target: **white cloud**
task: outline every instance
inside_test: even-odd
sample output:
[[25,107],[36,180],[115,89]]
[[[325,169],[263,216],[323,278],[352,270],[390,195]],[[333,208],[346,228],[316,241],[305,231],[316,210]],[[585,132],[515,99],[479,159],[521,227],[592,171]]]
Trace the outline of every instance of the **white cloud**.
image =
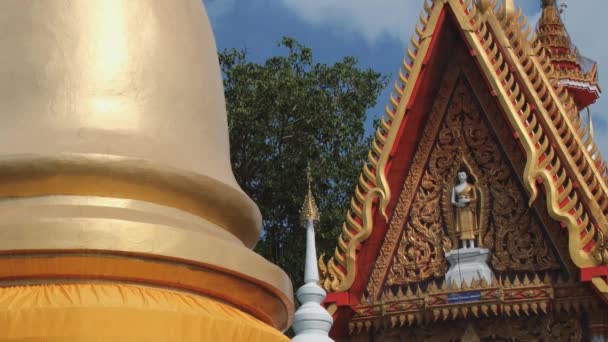
[[[407,41],[413,32],[415,24],[418,20],[418,15],[422,9],[422,0],[279,0],[285,7],[310,24],[326,29],[334,34],[343,36],[356,35],[355,40],[362,38],[371,45],[380,40],[389,40]],[[608,35],[608,20],[604,17],[608,10],[608,1],[604,0],[566,1],[568,6],[565,11],[564,16],[565,22],[573,42],[579,47],[582,54],[598,62],[600,70],[600,83],[604,90],[608,90],[608,84],[601,81],[608,81]],[[535,24],[540,16],[540,0],[518,0],[516,4],[525,5],[527,10],[535,13],[529,13],[529,22]],[[604,155],[608,158],[608,125],[598,125],[596,132],[596,139]],[[592,107],[596,120],[608,121],[608,100],[602,99]],[[230,0],[207,0],[212,2],[216,1],[221,2]],[[527,1],[534,1],[534,6]]]
[[422,0],[349,0],[280,0],[286,8],[290,9],[304,20],[312,24],[322,26],[341,34],[357,34],[361,36],[370,44],[380,39],[395,39],[403,41],[408,40],[413,31],[418,14],[422,9]]
[[[279,0],[283,5],[308,23],[329,29],[335,34],[341,35],[356,34],[357,38],[362,37],[369,45],[381,39],[398,40],[403,42],[408,41],[418,20],[419,13],[423,10],[423,0],[377,0],[373,1],[367,0]],[[540,6],[540,0],[521,0],[521,5],[525,1],[537,1],[539,6],[530,6],[537,12],[530,19],[534,24],[540,16],[540,11],[536,11]],[[530,7],[528,2],[524,4]]]
[[[412,33],[419,14],[422,9],[422,0],[299,0],[279,0],[283,5],[307,22],[313,25],[323,27],[339,35],[356,34],[357,38],[362,37],[369,45],[381,39],[407,41]],[[577,1],[573,0],[566,2],[568,6],[564,14],[566,26],[574,43],[579,47],[582,54],[598,62],[600,69],[600,84],[608,91],[608,83],[601,83],[608,80],[608,35],[608,21],[604,18],[608,10],[608,0],[593,0]],[[596,139],[604,155],[608,158],[608,125],[598,125],[596,132]],[[602,120],[608,123],[608,100],[602,99],[591,108],[597,121]],[[530,13],[529,22],[535,25],[539,18],[541,13],[536,9],[540,7],[540,0],[519,0],[519,5],[526,5],[528,10],[534,10],[534,14]],[[538,5],[533,6],[525,1],[535,1]]]

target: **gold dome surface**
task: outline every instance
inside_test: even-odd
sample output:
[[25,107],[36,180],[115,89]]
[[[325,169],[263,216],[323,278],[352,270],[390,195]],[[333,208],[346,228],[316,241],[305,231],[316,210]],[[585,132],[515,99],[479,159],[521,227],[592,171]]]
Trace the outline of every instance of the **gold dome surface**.
[[0,275],[0,281],[58,282],[62,279],[121,282],[166,287],[200,294],[229,303],[280,329],[289,327],[293,313],[292,284],[283,271],[250,250],[258,240],[261,228],[261,215],[255,203],[240,189],[231,171],[226,111],[216,47],[208,19],[201,0],[0,0],[0,186],[0,263],[11,263],[10,271]]
[[[0,163],[11,162],[12,157],[19,157],[19,162],[40,158],[58,158],[65,163],[55,162],[55,172],[74,168],[62,164],[75,162],[81,166],[96,162],[100,164],[121,163],[128,170],[133,165],[145,165],[153,169],[167,169],[191,178],[200,175],[201,192],[211,191],[204,183],[214,183],[215,190],[223,187],[227,199],[197,199],[199,206],[160,202],[203,216],[220,205],[234,217],[226,219],[210,218],[214,222],[238,236],[248,247],[254,244],[260,234],[261,218],[256,206],[242,193],[231,172],[224,96],[213,34],[201,2],[196,0],[183,1],[149,0],[60,1],[9,0],[0,2],[0,89]],[[117,197],[100,191],[92,193],[87,188],[73,189],[73,182],[66,194]],[[38,195],[58,194],[55,190],[42,185]],[[146,200],[138,191],[118,196]],[[2,195],[20,197],[19,191]]]
[[0,2],[0,75],[0,109],[1,115],[0,155],[28,153],[47,155],[66,153],[104,154],[146,159],[179,169],[200,173],[237,188],[230,166],[225,105],[214,38],[206,16],[199,1],[134,0],[74,1],[57,1],[8,0]]

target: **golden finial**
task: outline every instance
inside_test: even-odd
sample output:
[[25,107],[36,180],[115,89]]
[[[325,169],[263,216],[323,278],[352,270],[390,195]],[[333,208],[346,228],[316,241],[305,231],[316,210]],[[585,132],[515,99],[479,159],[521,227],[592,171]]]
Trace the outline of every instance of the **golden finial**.
[[555,0],[542,0],[542,7],[554,6],[555,4]]
[[493,7],[496,3],[495,1],[491,0],[476,0],[476,3],[479,9],[483,12]]
[[300,212],[300,218],[302,225],[306,226],[308,220],[311,219],[316,223],[318,223],[320,219],[320,215],[311,189],[312,179],[310,165],[310,163],[307,168],[307,176],[308,188],[303,205]]
[[504,0],[503,7],[504,5],[504,13],[507,19],[511,20],[515,18],[516,14],[516,9],[513,0]]

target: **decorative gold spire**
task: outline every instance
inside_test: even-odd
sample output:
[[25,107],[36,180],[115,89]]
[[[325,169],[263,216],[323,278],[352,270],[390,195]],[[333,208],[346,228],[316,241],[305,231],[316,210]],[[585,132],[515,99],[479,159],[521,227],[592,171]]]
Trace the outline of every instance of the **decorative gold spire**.
[[571,42],[564,25],[559,10],[555,1],[553,0],[542,0],[542,14],[538,24],[538,29],[539,37],[544,46],[553,54],[565,54],[570,52]]
[[300,211],[300,218],[301,222],[305,227],[308,220],[311,219],[316,223],[318,223],[320,219],[320,215],[311,189],[312,179],[310,167],[310,163],[307,168],[307,176],[308,188],[303,205]]
[[562,19],[560,8],[555,0],[542,0],[542,14],[538,22],[537,31],[538,38],[543,47],[546,49],[556,72],[556,80],[570,91],[579,109],[583,109],[597,100],[600,95],[600,91],[597,81],[597,65],[593,63],[585,66],[581,64],[582,58],[572,42],[568,34]]
[[503,4],[506,18],[507,18],[510,20],[514,19],[516,15],[516,9],[513,0],[504,0],[504,4]]
[[477,3],[478,8],[480,8],[482,12],[484,12],[488,9],[492,8],[496,3],[494,0],[476,0],[476,5]]
[[551,6],[555,4],[555,0],[542,0],[542,6],[543,8],[549,6]]

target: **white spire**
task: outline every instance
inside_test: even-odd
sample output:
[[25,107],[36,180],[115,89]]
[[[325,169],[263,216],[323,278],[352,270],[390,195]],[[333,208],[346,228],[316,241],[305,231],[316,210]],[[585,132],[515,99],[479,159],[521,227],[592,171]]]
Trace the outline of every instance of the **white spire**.
[[314,232],[314,225],[319,222],[319,213],[311,189],[311,181],[310,169],[309,167],[307,172],[308,186],[308,191],[301,212],[302,225],[306,228],[305,284],[297,292],[297,297],[301,305],[295,313],[293,327],[296,334],[292,341],[299,342],[334,342],[329,338],[328,334],[333,322],[332,317],[321,305],[327,293],[318,285],[319,279]]

